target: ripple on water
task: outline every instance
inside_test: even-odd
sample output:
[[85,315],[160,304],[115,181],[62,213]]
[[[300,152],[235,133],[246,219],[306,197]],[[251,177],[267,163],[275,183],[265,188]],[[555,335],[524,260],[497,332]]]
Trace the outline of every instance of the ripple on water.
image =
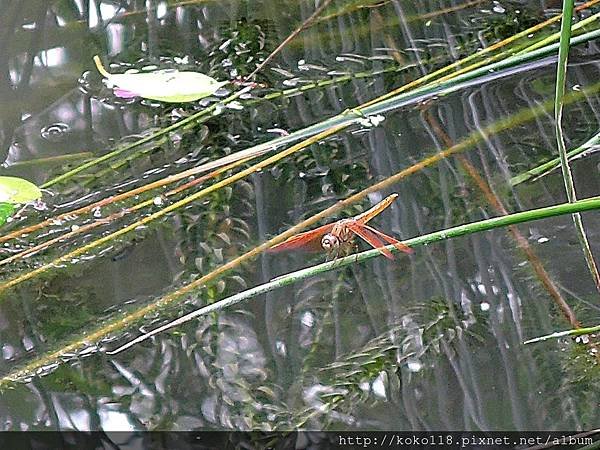
[[41,129],[40,134],[42,138],[51,142],[57,142],[61,141],[69,130],[70,126],[64,123],[57,122],[49,125]]

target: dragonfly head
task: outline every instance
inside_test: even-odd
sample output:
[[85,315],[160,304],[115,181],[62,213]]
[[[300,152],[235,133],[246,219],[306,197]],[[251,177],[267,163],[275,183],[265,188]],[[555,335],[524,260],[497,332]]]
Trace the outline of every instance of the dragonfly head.
[[334,251],[339,248],[340,244],[340,242],[339,238],[334,235],[330,233],[326,233],[323,237],[321,241],[321,245],[327,252],[331,252]]

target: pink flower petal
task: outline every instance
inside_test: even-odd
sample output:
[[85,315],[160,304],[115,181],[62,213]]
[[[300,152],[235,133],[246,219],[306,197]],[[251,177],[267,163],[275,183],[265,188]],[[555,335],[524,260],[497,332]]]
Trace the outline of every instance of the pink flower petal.
[[138,96],[139,95],[131,91],[119,88],[113,88],[113,91],[116,96],[122,98],[133,98]]

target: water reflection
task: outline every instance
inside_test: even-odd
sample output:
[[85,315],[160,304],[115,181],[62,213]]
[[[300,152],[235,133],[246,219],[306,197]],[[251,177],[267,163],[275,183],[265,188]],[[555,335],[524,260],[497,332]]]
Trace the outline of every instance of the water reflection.
[[[577,386],[562,373],[566,343],[530,350],[520,345],[524,337],[557,328],[556,314],[547,292],[505,232],[499,230],[419,248],[416,258],[398,263],[378,260],[314,278],[268,294],[241,308],[198,320],[111,359],[91,345],[85,353],[69,355],[70,364],[49,363],[25,384],[1,393],[4,429],[263,429],[296,427],[365,429],[537,429],[585,427],[589,405],[581,400]],[[56,273],[22,286],[0,302],[3,373],[106,320],[174,290],[301,219],[445,147],[424,113],[432,113],[454,143],[497,119],[550,98],[554,66],[546,59],[529,72],[502,74],[423,104],[412,102],[366,121],[358,128],[316,145],[273,168],[178,211],[157,225],[138,227],[135,236],[114,242]],[[66,169],[60,165],[18,165],[26,161],[86,152],[102,155],[211,104],[172,106],[118,100],[102,89],[100,78],[92,70],[92,54],[100,53],[116,64],[112,69],[185,66],[225,79],[245,74],[315,8],[312,2],[300,2],[283,15],[280,2],[261,2],[261,9],[241,2],[148,2],[149,10],[138,2],[37,2],[8,10],[0,28],[6,30],[0,55],[9,71],[0,80],[0,92],[7,103],[0,116],[6,171],[41,183]],[[542,2],[497,5],[491,10],[476,5],[425,18],[434,7],[427,1],[410,3],[390,2],[348,10],[306,30],[259,79],[265,86],[226,108],[201,127],[191,127],[52,188],[57,198],[45,217],[234,152],[312,124],[372,98],[495,39],[502,28],[485,29],[491,20],[515,13],[518,27],[543,15]],[[457,160],[447,160],[394,186],[402,200],[376,220],[382,229],[404,238],[495,214]],[[554,176],[508,193],[508,178],[546,156],[553,147],[552,123],[544,116],[501,135],[488,136],[465,157],[506,202],[521,210],[561,200],[560,180]],[[568,237],[569,217],[539,222],[529,229],[530,243],[560,287],[570,291],[578,308],[588,308],[593,291],[577,246]],[[188,297],[186,303],[140,321],[144,331],[195,306],[211,302],[320,259],[319,255],[294,254],[276,258],[264,256]],[[584,141],[596,127],[597,101],[595,94],[569,109],[568,136],[574,142]],[[598,69],[593,50],[577,49],[571,75],[581,87],[590,85]],[[592,165],[576,165],[583,193],[598,194],[597,155]],[[82,222],[57,222],[50,235],[83,226],[116,212],[106,205],[90,211]],[[61,244],[61,251],[99,237],[123,224],[118,221]],[[21,268],[49,263],[57,252],[41,253],[5,270],[7,278]],[[146,215],[172,201],[158,193],[135,199],[151,201]],[[375,196],[343,214],[350,216],[379,201]],[[31,244],[29,237],[7,245],[7,253]],[[598,219],[589,217],[590,238],[594,241]],[[295,86],[303,89],[284,97],[280,91]]]

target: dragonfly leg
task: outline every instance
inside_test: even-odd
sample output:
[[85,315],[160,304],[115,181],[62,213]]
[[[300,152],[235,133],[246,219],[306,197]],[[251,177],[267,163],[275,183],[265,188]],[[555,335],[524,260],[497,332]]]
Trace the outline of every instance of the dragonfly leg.
[[339,252],[337,248],[332,248],[331,250],[327,252],[326,257],[326,262],[338,260]]

